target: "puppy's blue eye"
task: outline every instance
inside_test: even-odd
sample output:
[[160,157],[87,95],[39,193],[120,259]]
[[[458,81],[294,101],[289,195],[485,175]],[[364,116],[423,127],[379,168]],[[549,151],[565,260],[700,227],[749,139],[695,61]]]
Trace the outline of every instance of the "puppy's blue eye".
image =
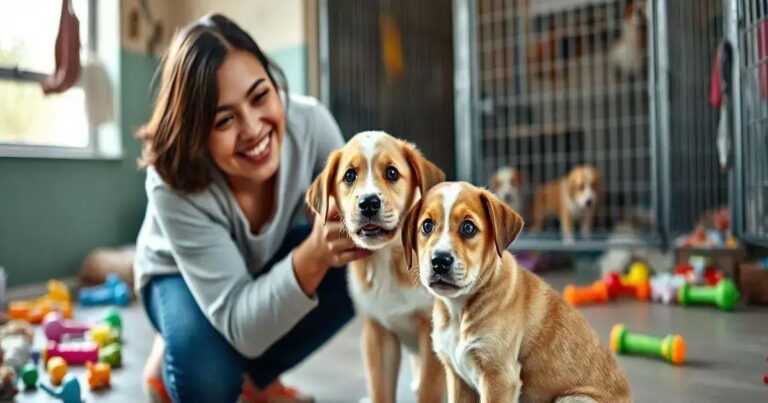
[[434,227],[432,220],[428,219],[426,219],[422,224],[422,232],[426,235],[428,235],[433,231]]
[[352,169],[350,169],[345,172],[344,176],[344,180],[347,184],[351,184],[355,181],[357,176],[356,172]]
[[386,170],[386,176],[387,180],[394,182],[394,181],[398,180],[400,175],[398,170],[394,167],[393,166],[389,166]]
[[460,233],[463,237],[468,238],[472,237],[476,234],[477,230],[476,226],[471,221],[467,220],[463,221],[460,227]]

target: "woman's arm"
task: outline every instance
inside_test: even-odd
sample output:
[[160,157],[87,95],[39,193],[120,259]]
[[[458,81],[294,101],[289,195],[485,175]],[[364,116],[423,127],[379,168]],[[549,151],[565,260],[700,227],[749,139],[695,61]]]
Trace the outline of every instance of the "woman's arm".
[[156,208],[161,228],[170,242],[173,255],[184,279],[201,310],[219,332],[244,356],[255,358],[286,333],[316,305],[317,301],[307,296],[298,281],[294,269],[294,253],[290,253],[283,259],[274,265],[270,271],[254,279],[248,271],[245,262],[230,235],[225,223],[219,223],[187,199],[166,188],[158,187],[149,192],[150,208]]

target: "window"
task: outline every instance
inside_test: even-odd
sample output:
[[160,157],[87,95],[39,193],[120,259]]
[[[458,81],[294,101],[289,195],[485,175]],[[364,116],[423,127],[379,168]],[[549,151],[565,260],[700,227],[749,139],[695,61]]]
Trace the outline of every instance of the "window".
[[[80,25],[81,61],[81,77],[77,84],[63,93],[48,95],[43,94],[39,81],[55,70],[54,45],[58,31],[62,0],[17,0],[3,3],[0,15],[0,155],[15,156],[89,157],[104,155],[98,141],[105,138],[104,131],[113,132],[119,143],[115,122],[99,125],[90,124],[86,114],[86,96],[83,84],[86,61],[95,55],[107,65],[117,65],[116,49],[111,49],[112,60],[105,60],[97,48],[97,31],[100,35],[105,31],[96,27],[105,10],[117,20],[116,1],[98,1],[98,11],[96,7],[97,0],[72,0],[72,5]],[[114,79],[108,79],[106,85],[114,91]],[[115,148],[113,143],[110,147],[114,155]],[[110,45],[117,43],[106,38]],[[117,107],[116,102],[112,102],[113,108]],[[116,108],[112,114],[116,118]],[[116,27],[114,35],[118,35]]]

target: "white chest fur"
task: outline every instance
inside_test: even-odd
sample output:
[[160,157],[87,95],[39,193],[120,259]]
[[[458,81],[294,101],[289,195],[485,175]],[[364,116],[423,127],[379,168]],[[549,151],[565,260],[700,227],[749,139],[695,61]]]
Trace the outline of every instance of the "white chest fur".
[[433,347],[435,351],[439,356],[444,357],[449,361],[455,373],[459,376],[471,387],[476,391],[479,391],[480,375],[470,354],[473,350],[478,349],[481,345],[481,338],[470,335],[467,339],[461,337],[461,307],[455,306],[458,304],[449,302],[448,307],[449,312],[448,325],[444,327],[437,325],[433,328],[432,337]]
[[386,247],[375,251],[364,267],[366,284],[362,284],[358,278],[350,272],[348,279],[350,294],[359,313],[372,317],[378,321],[385,327],[399,336],[400,340],[409,348],[416,350],[416,328],[414,324],[414,313],[421,311],[429,313],[432,305],[432,297],[423,287],[417,286],[413,287],[405,286],[399,282],[393,267],[391,247]]

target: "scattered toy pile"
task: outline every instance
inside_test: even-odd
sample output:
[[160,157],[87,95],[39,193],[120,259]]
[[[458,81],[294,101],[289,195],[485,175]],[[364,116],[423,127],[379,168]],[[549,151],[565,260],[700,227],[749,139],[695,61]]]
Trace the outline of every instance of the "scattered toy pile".
[[[88,323],[71,320],[73,312],[69,288],[63,282],[52,280],[47,285],[48,293],[38,299],[23,301],[11,301],[8,306],[8,315],[11,320],[0,328],[0,401],[12,400],[18,392],[17,384],[26,389],[41,388],[52,396],[67,403],[82,402],[80,382],[77,377],[68,372],[69,366],[86,365],[86,383],[91,390],[109,388],[112,369],[122,365],[121,343],[122,320],[117,308],[109,308],[98,323]],[[130,287],[116,275],[109,277],[103,286],[80,289],[79,302],[83,305],[112,305],[125,306],[131,302]],[[34,324],[40,324],[48,342],[41,350],[33,347]],[[49,386],[42,382],[38,365],[43,365],[49,383],[55,387]]]

